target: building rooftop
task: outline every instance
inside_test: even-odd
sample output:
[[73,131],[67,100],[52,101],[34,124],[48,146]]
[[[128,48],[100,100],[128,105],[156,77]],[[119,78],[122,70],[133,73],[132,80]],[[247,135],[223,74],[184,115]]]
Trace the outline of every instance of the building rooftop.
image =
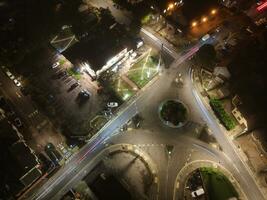
[[94,71],[101,69],[112,57],[116,55],[124,49],[126,48],[131,49],[135,46],[133,42],[123,37],[120,28],[114,28],[108,32],[110,33],[103,34],[93,39],[85,40],[77,43],[68,49],[63,53],[68,60],[75,65],[80,64],[87,62]]

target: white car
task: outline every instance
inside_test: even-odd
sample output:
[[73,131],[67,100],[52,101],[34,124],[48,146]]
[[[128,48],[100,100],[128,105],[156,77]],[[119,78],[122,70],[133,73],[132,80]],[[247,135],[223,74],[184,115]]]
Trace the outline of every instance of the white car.
[[203,42],[204,41],[205,41],[209,39],[211,37],[209,36],[211,35],[207,34],[205,35],[201,38]]
[[13,80],[16,86],[20,87],[21,85],[21,83],[16,79]]
[[109,102],[108,104],[107,102],[107,107],[112,108],[118,107],[118,103],[116,102]]
[[6,71],[6,75],[12,80],[16,78],[14,76],[10,71]]
[[52,67],[53,69],[57,68],[60,64],[61,63],[57,62],[53,64]]
[[197,190],[192,192],[191,194],[193,198],[199,197],[200,196],[204,194],[205,193],[203,188],[201,188],[197,189]]

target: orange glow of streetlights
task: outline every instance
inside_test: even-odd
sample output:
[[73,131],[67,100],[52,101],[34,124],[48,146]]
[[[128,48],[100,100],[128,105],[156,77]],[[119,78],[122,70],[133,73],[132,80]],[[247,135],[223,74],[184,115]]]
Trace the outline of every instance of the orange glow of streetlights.
[[172,3],[171,2],[168,6],[167,10],[172,10],[174,8],[174,4]]
[[202,20],[202,22],[206,22],[207,21],[207,17],[203,17]]
[[216,8],[215,10],[214,8],[211,12],[212,15],[215,15],[217,12]]
[[191,27],[195,27],[197,24],[197,23],[195,20],[194,23],[193,21],[191,25],[193,26]]

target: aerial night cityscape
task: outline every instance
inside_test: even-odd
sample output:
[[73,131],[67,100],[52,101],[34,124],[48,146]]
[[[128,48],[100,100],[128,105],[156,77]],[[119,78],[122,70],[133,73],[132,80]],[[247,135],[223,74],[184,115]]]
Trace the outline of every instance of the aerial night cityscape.
[[0,0],[0,166],[0,200],[221,200],[267,200],[267,22],[267,0]]

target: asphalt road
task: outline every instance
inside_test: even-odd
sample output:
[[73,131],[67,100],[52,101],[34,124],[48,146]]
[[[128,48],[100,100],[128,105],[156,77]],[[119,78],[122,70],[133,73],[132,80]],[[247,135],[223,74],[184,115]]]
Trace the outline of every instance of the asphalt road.
[[[80,170],[96,155],[98,151],[104,148],[104,140],[111,136],[124,124],[139,112],[137,110],[141,110],[144,105],[145,100],[149,95],[147,88],[149,88],[149,85],[144,88],[134,97],[128,102],[123,105],[123,106],[113,119],[106,124],[99,132],[99,133],[92,138],[89,143],[86,144],[71,160],[41,187],[36,191],[31,191],[34,193],[28,193],[25,198],[34,199],[36,200],[41,199],[51,199],[56,196],[60,188],[70,182],[73,176],[76,172]],[[178,58],[171,66],[176,66],[178,65],[193,55],[202,44],[200,43],[190,49],[187,53],[183,55],[179,55],[173,52],[171,56],[174,55]],[[146,34],[146,32],[142,32],[148,37],[157,43],[158,46],[163,46],[159,42],[155,37],[151,38],[151,34]],[[172,47],[165,41],[163,45],[170,53]],[[164,77],[160,80],[164,81]],[[159,84],[163,86],[167,84]]]
[[265,200],[264,196],[259,189],[251,171],[247,165],[247,164],[243,162],[239,152],[232,140],[227,137],[227,132],[224,127],[219,124],[217,118],[211,113],[213,113],[209,106],[204,103],[201,96],[194,86],[191,77],[191,71],[189,68],[187,78],[191,80],[186,83],[190,84],[193,100],[197,108],[201,111],[202,115],[208,126],[212,131],[216,139],[222,148],[222,150],[231,163],[235,173],[235,175],[238,179],[241,186],[248,198],[254,200],[254,199],[261,200]]
[[[90,142],[84,146],[80,152],[73,157],[71,161],[67,164],[54,176],[45,183],[39,190],[34,192],[34,194],[28,199],[55,199],[56,195],[62,188],[66,188],[78,172],[88,165],[88,162],[94,158],[100,150],[104,148],[104,141],[113,135],[119,127],[124,124],[136,114],[144,105],[145,100],[149,95],[148,89],[147,91],[148,85],[138,94],[123,106],[120,111],[112,120],[108,122]],[[214,133],[216,138],[220,144],[229,161],[233,163],[233,172],[240,182],[239,182],[248,198],[253,200],[255,199],[260,200],[264,198],[257,186],[248,169],[239,156],[237,151],[232,143],[228,139],[225,134],[225,132],[211,113],[203,103],[197,92],[194,88],[192,83],[189,83],[191,95],[189,98],[192,102],[190,103],[195,105],[194,108],[201,112],[204,119],[208,124]],[[178,66],[193,55],[204,42],[200,42],[181,55],[178,54],[173,51],[172,45],[161,39],[142,30],[142,34],[143,34],[161,49],[162,43],[166,50],[175,60],[171,66],[171,71],[178,72]],[[166,80],[171,79],[167,74],[163,75],[159,80],[153,84],[161,85],[164,87]],[[190,79],[190,73],[183,73],[186,74],[186,79]],[[175,76],[174,72],[171,76]],[[212,42],[212,40],[206,42]]]

